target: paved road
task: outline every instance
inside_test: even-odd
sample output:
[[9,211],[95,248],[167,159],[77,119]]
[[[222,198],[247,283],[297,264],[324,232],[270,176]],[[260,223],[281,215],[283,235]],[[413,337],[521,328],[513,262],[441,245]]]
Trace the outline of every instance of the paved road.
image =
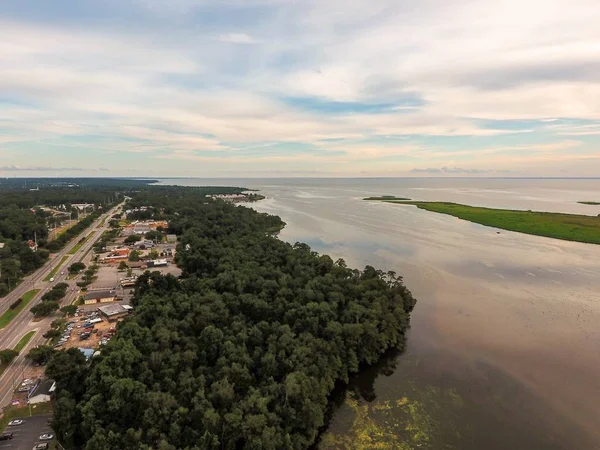
[[[120,205],[118,205],[107,213],[101,216],[87,229],[71,242],[43,267],[29,276],[14,290],[1,300],[0,311],[6,310],[9,305],[26,292],[32,289],[40,289],[40,291],[27,307],[4,328],[0,332],[0,348],[13,348],[21,337],[29,331],[37,330],[36,334],[0,377],[0,409],[10,402],[15,386],[20,383],[24,371],[30,363],[24,358],[29,349],[44,342],[43,334],[50,329],[50,323],[59,316],[52,316],[33,323],[30,308],[41,301],[41,296],[55,284],[59,282],[65,282],[70,285],[67,296],[61,301],[63,305],[70,304],[78,292],[73,290],[76,286],[74,281],[66,280],[68,266],[85,256],[84,263],[88,262],[91,258],[91,252],[87,253],[91,248],[101,233],[108,229],[108,219],[102,227],[98,227],[105,217],[110,217]],[[62,265],[54,278],[54,282],[44,282],[43,280],[61,260],[64,255],[70,256],[68,260]],[[91,232],[95,232],[93,236],[87,240],[80,250],[73,255],[68,255],[69,250],[78,243],[81,237],[88,236]],[[64,270],[64,274],[60,273]]]

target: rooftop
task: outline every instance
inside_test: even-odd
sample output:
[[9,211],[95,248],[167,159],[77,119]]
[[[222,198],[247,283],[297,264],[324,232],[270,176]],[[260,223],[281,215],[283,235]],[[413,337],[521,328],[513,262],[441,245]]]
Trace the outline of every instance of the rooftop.
[[94,349],[86,348],[78,348],[78,350],[82,352],[87,360],[88,360],[93,356],[95,351]]
[[122,306],[124,305],[116,304],[112,304],[110,305],[101,306],[97,309],[102,313],[107,316],[111,316],[127,312],[127,309]]
[[113,290],[105,290],[91,291],[86,294],[85,298],[86,300],[99,299],[113,297],[117,296],[116,295],[116,290],[112,289]]
[[37,387],[29,397],[33,397],[39,395],[50,395],[55,389],[55,382],[50,379],[46,379],[41,381]]

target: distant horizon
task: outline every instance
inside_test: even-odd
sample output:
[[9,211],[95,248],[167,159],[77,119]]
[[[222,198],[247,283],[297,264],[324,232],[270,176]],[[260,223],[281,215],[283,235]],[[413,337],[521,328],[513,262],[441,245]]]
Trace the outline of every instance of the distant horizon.
[[350,179],[354,180],[359,179],[483,179],[552,179],[575,180],[600,180],[600,176],[592,177],[583,176],[579,177],[551,176],[358,176],[348,177],[341,176],[337,177],[329,176],[318,177],[312,176],[275,176],[271,177],[263,176],[222,176],[216,177],[194,176],[159,176],[137,177],[115,176],[44,176],[18,177],[0,176],[0,181],[3,179],[21,179],[25,180],[46,179],[67,180],[90,179],[121,179],[146,181],[176,179],[185,179],[218,180],[229,179],[233,180],[238,179],[317,179]]

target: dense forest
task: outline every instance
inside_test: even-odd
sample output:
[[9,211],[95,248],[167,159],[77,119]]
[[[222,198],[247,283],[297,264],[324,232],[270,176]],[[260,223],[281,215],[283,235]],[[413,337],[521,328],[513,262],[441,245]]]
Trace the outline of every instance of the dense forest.
[[[26,275],[39,268],[46,262],[50,253],[58,251],[68,242],[86,228],[105,210],[123,198],[123,193],[136,190],[147,185],[150,180],[94,179],[2,179],[0,185],[0,296],[4,296],[12,288]],[[42,206],[55,208],[64,206],[65,215],[62,220],[68,220],[72,204],[87,203],[95,205],[96,210],[52,241],[48,241],[48,223],[51,219],[56,226],[56,220],[52,219],[53,214],[40,208]],[[27,242],[36,238],[39,245],[38,251],[32,251]],[[77,217],[76,210],[73,217]]]
[[183,272],[181,279],[148,271],[135,283],[134,314],[119,324],[117,334],[89,366],[78,350],[58,351],[47,366],[47,374],[58,382],[53,428],[63,446],[93,450],[125,449],[309,449],[324,423],[329,396],[337,382],[345,382],[364,363],[374,363],[387,348],[403,348],[414,299],[399,277],[367,267],[362,271],[347,268],[345,263],[314,252],[305,244],[288,245],[272,235],[285,224],[277,217],[258,213],[251,209],[205,198],[208,191],[200,188],[151,187],[133,195],[131,205],[153,206],[156,217],[170,220],[169,232],[180,235],[176,259]]

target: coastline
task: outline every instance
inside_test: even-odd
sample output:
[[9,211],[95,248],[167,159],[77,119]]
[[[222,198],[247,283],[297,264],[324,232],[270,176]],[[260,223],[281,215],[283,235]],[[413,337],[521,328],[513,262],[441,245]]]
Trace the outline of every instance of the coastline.
[[562,213],[479,207],[449,202],[428,202],[408,200],[397,198],[378,197],[364,198],[364,200],[401,205],[410,205],[426,211],[449,215],[457,218],[488,227],[537,236],[576,242],[600,245],[600,217]]

